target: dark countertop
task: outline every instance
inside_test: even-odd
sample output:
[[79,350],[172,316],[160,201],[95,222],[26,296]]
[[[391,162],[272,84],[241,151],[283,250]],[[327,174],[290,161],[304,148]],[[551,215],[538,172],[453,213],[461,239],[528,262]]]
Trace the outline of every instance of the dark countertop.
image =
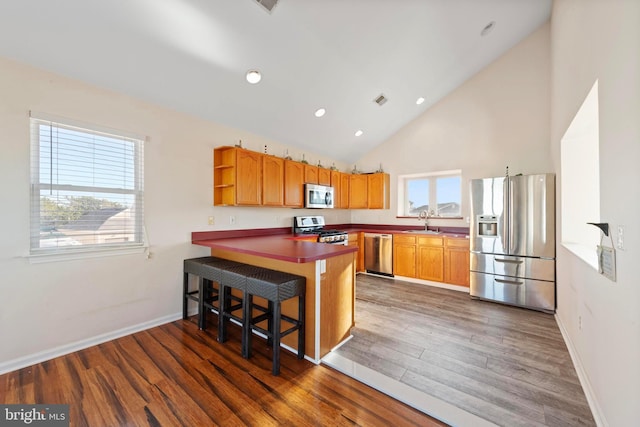
[[[226,250],[296,263],[305,263],[358,251],[358,247],[341,245],[323,244],[301,240],[291,233],[291,227],[278,228],[197,232],[192,232],[192,243],[198,245],[217,249]],[[334,228],[353,233],[358,232],[370,232],[425,236],[463,238],[469,238],[469,228],[457,227],[440,227],[442,232],[437,234],[408,233],[404,230],[420,230],[420,227],[361,224],[345,224],[343,225],[328,225],[327,228]]]
[[296,263],[305,263],[350,253],[356,252],[359,248],[351,246],[336,245],[298,240],[291,234],[285,234],[261,236],[214,239],[207,239],[203,236],[192,236],[192,243],[216,249],[226,250]]

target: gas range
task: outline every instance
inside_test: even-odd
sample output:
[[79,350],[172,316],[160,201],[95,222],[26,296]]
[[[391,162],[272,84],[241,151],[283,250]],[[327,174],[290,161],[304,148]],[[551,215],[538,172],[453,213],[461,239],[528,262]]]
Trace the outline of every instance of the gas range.
[[318,234],[317,242],[344,245],[348,245],[348,235],[345,231],[325,228],[325,221],[323,216],[300,216],[298,217],[294,217],[293,232],[295,234]]

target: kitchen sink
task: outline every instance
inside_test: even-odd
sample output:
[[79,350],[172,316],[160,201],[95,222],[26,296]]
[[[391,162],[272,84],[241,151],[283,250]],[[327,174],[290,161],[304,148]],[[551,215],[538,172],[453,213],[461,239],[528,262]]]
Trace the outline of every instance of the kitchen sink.
[[426,234],[440,234],[442,233],[438,231],[428,230],[405,230],[402,232],[407,233]]

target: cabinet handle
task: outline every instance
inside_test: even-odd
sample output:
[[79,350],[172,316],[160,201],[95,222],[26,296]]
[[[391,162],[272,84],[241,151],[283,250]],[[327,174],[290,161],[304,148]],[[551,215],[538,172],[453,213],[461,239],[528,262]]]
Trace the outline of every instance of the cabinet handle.
[[495,258],[495,261],[498,262],[504,263],[519,264],[523,263],[523,261],[521,260],[517,260],[501,259]]
[[520,281],[516,281],[500,279],[495,278],[494,280],[499,283],[510,284],[517,285],[521,285],[524,283]]

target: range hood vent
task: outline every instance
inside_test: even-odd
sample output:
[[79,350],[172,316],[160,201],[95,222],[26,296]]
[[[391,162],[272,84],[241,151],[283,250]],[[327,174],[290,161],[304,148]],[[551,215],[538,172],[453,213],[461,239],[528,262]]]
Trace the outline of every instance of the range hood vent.
[[257,3],[264,7],[267,11],[271,13],[272,9],[275,7],[279,0],[255,0]]

